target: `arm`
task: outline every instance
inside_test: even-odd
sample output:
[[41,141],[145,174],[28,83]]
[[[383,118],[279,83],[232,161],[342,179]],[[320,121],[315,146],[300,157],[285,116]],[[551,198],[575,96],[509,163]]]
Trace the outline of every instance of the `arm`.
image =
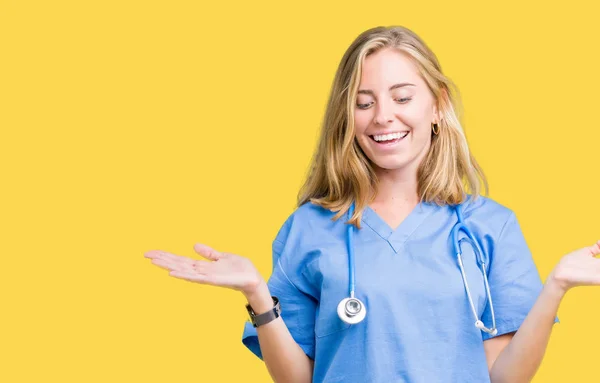
[[[499,340],[486,347],[486,356],[488,356],[488,364],[494,352],[501,348],[498,356],[493,362],[490,372],[491,382],[496,383],[509,382],[513,383],[530,382],[542,362],[559,306],[564,296],[569,289],[577,286],[590,285],[600,285],[600,260],[594,257],[600,254],[600,240],[596,244],[573,252],[563,257],[548,278],[534,305],[517,331],[504,348]],[[490,339],[485,342],[495,341]]]
[[[313,361],[305,353],[292,337],[281,317],[276,319],[262,326],[257,327],[257,333],[264,362],[274,382],[299,383],[309,383],[312,381],[313,369]],[[263,313],[273,308],[273,301],[267,285],[262,279],[256,288],[244,294],[249,304],[257,314]]]
[[[512,382],[510,383],[530,382],[542,362],[559,306],[565,292],[553,278],[549,278],[533,307],[516,333],[490,339],[484,342],[488,364],[491,364],[490,375],[492,383]],[[498,355],[494,362],[494,355]]]
[[[273,308],[273,302],[269,287],[279,296],[282,303],[282,314],[288,310],[286,314],[293,322],[299,320],[304,322],[312,317],[311,307],[299,300],[298,295],[294,296],[294,289],[288,290],[287,279],[277,270],[271,277],[272,283],[268,285],[251,262],[246,258],[230,253],[222,253],[202,244],[196,244],[194,250],[211,262],[200,261],[158,250],[153,250],[145,253],[145,257],[152,259],[152,263],[170,271],[169,275],[192,282],[229,288],[242,292],[255,312],[261,314]],[[308,383],[312,382],[313,363],[299,344],[295,340],[281,317],[255,329],[259,340],[260,350],[269,372],[275,382],[296,383]],[[305,315],[298,318],[297,313]]]

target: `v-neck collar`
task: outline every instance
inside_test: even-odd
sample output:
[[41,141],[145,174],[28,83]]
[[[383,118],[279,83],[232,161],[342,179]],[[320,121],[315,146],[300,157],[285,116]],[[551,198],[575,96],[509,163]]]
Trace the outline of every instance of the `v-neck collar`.
[[409,214],[400,224],[395,230],[390,227],[371,207],[367,206],[363,212],[363,222],[368,226],[383,239],[388,242],[396,254],[400,250],[406,241],[412,234],[424,221],[433,211],[435,204],[427,202],[419,202]]

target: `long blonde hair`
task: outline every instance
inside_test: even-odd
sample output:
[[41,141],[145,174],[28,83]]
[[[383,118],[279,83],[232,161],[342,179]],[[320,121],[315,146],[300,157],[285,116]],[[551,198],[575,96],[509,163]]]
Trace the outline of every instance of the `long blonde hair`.
[[439,205],[463,203],[469,193],[475,198],[481,194],[482,184],[487,195],[488,187],[485,176],[469,150],[466,138],[458,116],[460,105],[458,91],[450,79],[443,74],[436,56],[415,32],[401,26],[371,28],[363,32],[354,40],[345,53],[337,69],[322,124],[321,135],[316,152],[314,153],[308,176],[298,195],[297,205],[300,206],[309,201],[335,212],[337,220],[355,201],[355,212],[349,222],[359,227],[363,209],[373,200],[377,191],[378,181],[372,165],[355,140],[354,109],[364,60],[367,56],[384,48],[395,48],[405,53],[412,59],[435,98],[439,113],[439,134],[432,136],[431,148],[419,167],[417,175],[419,199],[423,202],[433,202]]

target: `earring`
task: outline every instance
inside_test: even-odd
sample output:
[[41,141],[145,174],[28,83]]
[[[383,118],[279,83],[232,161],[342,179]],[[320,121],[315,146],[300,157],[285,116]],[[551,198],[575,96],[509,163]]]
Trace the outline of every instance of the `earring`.
[[438,135],[440,130],[438,124],[436,123],[432,123],[432,130],[435,135]]

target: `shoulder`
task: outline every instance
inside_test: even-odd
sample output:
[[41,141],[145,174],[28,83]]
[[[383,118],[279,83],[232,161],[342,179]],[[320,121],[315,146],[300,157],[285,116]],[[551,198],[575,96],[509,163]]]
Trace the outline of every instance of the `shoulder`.
[[497,236],[502,232],[504,228],[509,222],[516,221],[515,212],[510,208],[488,197],[478,196],[476,199],[470,198],[461,206],[464,220],[471,222],[477,225],[487,227],[489,231],[494,232]]
[[[319,251],[313,251],[325,242],[332,240],[335,236],[334,230],[342,232],[341,228],[344,224],[345,219],[334,220],[336,213],[313,203],[307,202],[293,211],[284,222],[272,243],[273,264],[278,263],[293,283],[299,285],[301,278],[300,276],[310,263],[319,256]],[[328,235],[323,235],[326,231]]]
[[274,241],[284,244],[288,242],[300,237],[305,237],[315,231],[326,230],[330,229],[332,225],[335,225],[334,217],[336,213],[311,202],[308,202],[295,209],[287,218],[279,230]]
[[488,197],[480,196],[475,199],[470,198],[470,199],[463,203],[462,210],[465,220],[467,217],[476,218],[483,218],[489,221],[498,220],[505,222],[510,216],[514,214],[513,210],[507,206],[500,203]]

